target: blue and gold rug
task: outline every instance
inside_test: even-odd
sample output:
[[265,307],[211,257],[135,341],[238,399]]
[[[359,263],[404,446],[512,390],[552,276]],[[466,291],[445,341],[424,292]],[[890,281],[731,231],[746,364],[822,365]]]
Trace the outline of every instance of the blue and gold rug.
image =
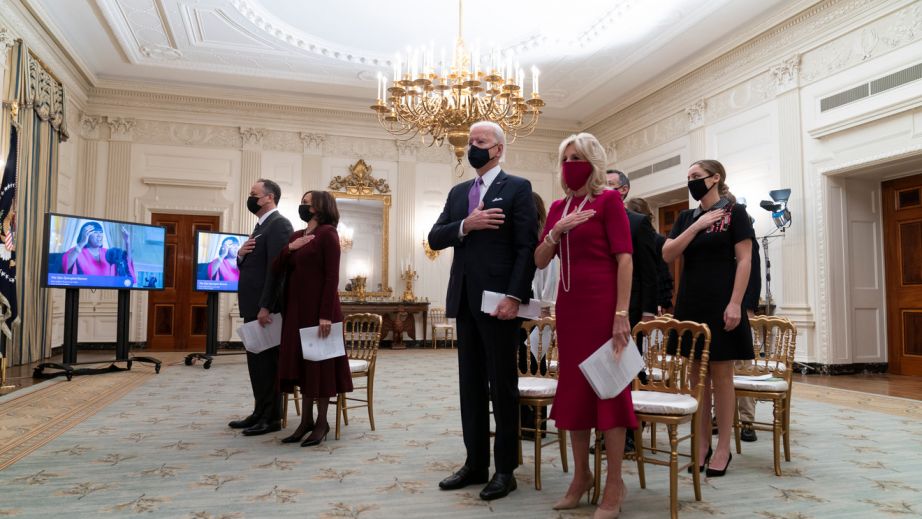
[[[0,517],[47,517],[64,513],[73,517],[179,517],[204,518],[283,517],[421,518],[516,517],[537,518],[590,517],[592,506],[559,513],[550,507],[567,489],[569,475],[562,473],[557,447],[546,448],[542,467],[543,491],[534,490],[531,443],[525,444],[525,463],[516,473],[520,488],[507,498],[488,503],[478,499],[476,487],[454,492],[441,492],[436,484],[464,460],[458,404],[456,351],[449,350],[385,350],[379,356],[376,390],[376,431],[370,431],[364,408],[352,411],[341,441],[330,439],[313,449],[278,443],[298,422],[292,406],[289,430],[263,437],[243,437],[225,424],[248,413],[252,397],[243,357],[218,358],[209,371],[197,366],[165,366],[161,374],[117,373],[96,376],[109,390],[92,394],[68,392],[73,383],[54,382],[44,400],[79,409],[49,442],[6,454],[8,466],[0,472]],[[743,455],[735,455],[727,476],[703,481],[703,501],[693,500],[690,476],[683,473],[679,482],[681,517],[801,519],[831,517],[922,517],[922,423],[919,402],[797,385],[792,416],[793,462],[783,464],[784,477],[773,476],[771,436],[760,432],[759,442],[743,445]],[[639,489],[634,463],[623,464],[628,495],[621,518],[659,518],[668,516],[668,471],[648,465],[646,489]],[[27,417],[33,412],[20,401],[14,412]],[[98,412],[87,418],[82,416],[93,398]],[[11,409],[11,399],[0,402],[0,416]],[[761,419],[770,415],[770,405],[758,405]],[[34,418],[27,429],[43,428],[41,417]]]

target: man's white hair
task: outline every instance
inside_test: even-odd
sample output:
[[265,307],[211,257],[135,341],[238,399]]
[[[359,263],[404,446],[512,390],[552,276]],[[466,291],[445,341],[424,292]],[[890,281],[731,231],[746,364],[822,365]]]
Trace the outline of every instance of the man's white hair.
[[496,142],[503,145],[503,152],[500,158],[499,162],[503,164],[506,152],[506,138],[503,130],[497,123],[490,121],[480,121],[471,125],[470,132],[479,128],[487,128],[491,129],[494,135]]

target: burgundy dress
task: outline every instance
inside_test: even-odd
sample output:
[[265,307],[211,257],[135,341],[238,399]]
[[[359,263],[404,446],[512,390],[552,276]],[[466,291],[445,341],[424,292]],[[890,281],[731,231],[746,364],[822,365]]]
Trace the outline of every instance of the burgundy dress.
[[[300,328],[318,326],[321,318],[335,323],[344,321],[338,294],[338,282],[340,255],[339,239],[335,228],[330,225],[320,225],[314,231],[315,238],[293,253],[286,245],[275,261],[274,267],[285,274],[284,298],[285,304],[283,319],[278,375],[280,390],[290,392],[296,384],[304,397],[312,398],[332,397],[342,392],[352,392],[353,386],[347,357],[343,356],[321,361],[311,361],[303,359],[299,332]],[[290,242],[304,235],[305,231],[301,230],[292,234]]]
[[[561,430],[586,430],[592,428],[606,430],[618,427],[637,428],[637,421],[633,408],[629,387],[612,399],[599,399],[579,368],[579,364],[611,338],[617,299],[617,265],[616,254],[633,252],[628,220],[620,195],[617,191],[607,190],[582,206],[584,210],[595,209],[594,216],[562,237],[557,252],[561,259],[559,288],[556,303],[556,323],[559,351],[559,370],[558,385],[550,416]],[[542,238],[562,218],[566,200],[556,201],[551,205]],[[575,212],[585,198],[581,197],[571,200],[568,214]]]

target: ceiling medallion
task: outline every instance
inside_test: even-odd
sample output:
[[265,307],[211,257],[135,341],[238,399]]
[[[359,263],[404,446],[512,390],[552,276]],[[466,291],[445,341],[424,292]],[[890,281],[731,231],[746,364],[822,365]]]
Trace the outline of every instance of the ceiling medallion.
[[519,136],[527,136],[534,131],[545,102],[539,97],[539,70],[532,66],[532,89],[530,98],[525,98],[525,73],[512,54],[502,54],[494,47],[485,60],[478,48],[468,51],[463,40],[463,0],[459,0],[459,29],[454,51],[449,64],[443,51],[438,62],[431,47],[410,50],[405,58],[398,55],[393,67],[393,75],[391,81],[379,73],[377,99],[370,108],[377,113],[379,122],[389,133],[410,139],[418,135],[431,139],[429,145],[442,145],[446,139],[453,148],[459,170],[467,143],[470,126],[477,121],[492,121],[502,127],[511,143]]

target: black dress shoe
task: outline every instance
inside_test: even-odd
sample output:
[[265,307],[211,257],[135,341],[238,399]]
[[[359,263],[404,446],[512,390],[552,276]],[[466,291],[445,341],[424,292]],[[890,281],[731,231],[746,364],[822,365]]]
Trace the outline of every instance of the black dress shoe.
[[244,429],[249,428],[256,424],[258,420],[255,416],[251,415],[241,420],[237,420],[229,422],[228,426],[232,428],[239,429]]
[[747,442],[753,442],[757,441],[757,436],[755,430],[750,426],[744,426],[740,434],[741,440]]
[[310,432],[315,428],[312,424],[311,426],[307,427],[302,431],[297,430],[291,435],[282,439],[281,442],[284,443],[296,443],[300,442],[304,435]]
[[468,466],[464,465],[456,472],[450,476],[444,479],[439,483],[439,487],[443,490],[456,490],[474,484],[482,484],[487,482],[489,478],[488,469],[472,469]]
[[483,490],[479,494],[480,499],[487,501],[506,497],[509,493],[517,488],[516,481],[512,473],[495,473],[493,477]]
[[[699,467],[699,474],[706,472],[706,467],[713,453],[712,449],[709,445],[708,451],[702,463]],[[690,464],[687,470],[688,474],[693,474],[693,466]]]
[[721,470],[714,469],[709,466],[706,470],[706,477],[720,477],[724,476],[727,470],[732,459],[732,453],[730,453],[727,463],[723,469]]
[[253,436],[265,434],[281,430],[281,425],[280,421],[267,422],[267,421],[260,420],[254,425],[242,431],[242,434],[246,436]]
[[309,437],[301,443],[301,447],[306,447],[319,445],[326,437],[330,430],[329,424],[327,424],[326,428],[322,436],[314,438]]

